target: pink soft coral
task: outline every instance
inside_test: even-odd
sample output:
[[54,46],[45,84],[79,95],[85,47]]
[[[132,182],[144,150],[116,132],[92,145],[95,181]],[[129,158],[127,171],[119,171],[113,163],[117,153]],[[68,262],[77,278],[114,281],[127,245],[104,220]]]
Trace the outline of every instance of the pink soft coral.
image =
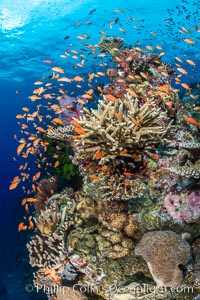
[[198,191],[190,192],[184,192],[177,194],[169,194],[165,197],[164,202],[164,206],[167,212],[170,216],[178,221],[182,222],[185,221],[191,221],[199,218],[200,216],[200,190],[196,190]]

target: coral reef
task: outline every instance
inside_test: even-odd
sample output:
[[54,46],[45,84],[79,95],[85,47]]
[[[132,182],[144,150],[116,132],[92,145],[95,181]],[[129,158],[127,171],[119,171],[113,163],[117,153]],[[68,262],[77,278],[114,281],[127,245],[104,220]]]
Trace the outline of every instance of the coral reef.
[[183,281],[183,274],[178,265],[186,265],[190,257],[190,245],[178,235],[171,231],[157,231],[145,233],[140,242],[136,245],[135,250],[135,255],[141,255],[146,261],[148,265],[150,271],[158,287],[159,286],[180,286]]
[[[169,64],[161,62],[160,56],[146,53],[138,47],[120,50],[124,41],[116,37],[105,39],[98,45],[99,51],[111,53],[113,65],[105,71],[111,82],[102,88],[102,97],[95,108],[83,108],[83,103],[88,104],[84,98],[65,95],[59,99],[59,116],[65,126],[51,129],[47,133],[48,144],[47,155],[58,160],[54,175],[67,185],[70,178],[76,178],[79,182],[78,190],[73,182],[73,190],[68,188],[53,196],[41,188],[44,200],[33,218],[36,226],[35,234],[27,245],[31,265],[37,268],[34,284],[45,285],[49,300],[74,299],[104,299],[108,300],[141,299],[186,299],[191,300],[199,294],[199,235],[200,199],[199,183],[200,175],[199,167],[200,151],[199,129],[191,122],[186,103],[179,105],[179,96],[171,84],[175,72]],[[194,294],[174,291],[167,293],[155,288],[160,287],[176,287],[184,284],[194,286]],[[49,295],[48,291],[55,282],[65,291],[53,291]],[[95,285],[94,290],[80,293],[79,286],[85,288],[89,285]],[[153,290],[141,290],[144,284]],[[133,293],[134,287],[140,288],[140,293]],[[111,290],[110,286],[115,286],[118,292]],[[84,178],[80,181],[79,173]],[[78,290],[72,289],[75,284]]]

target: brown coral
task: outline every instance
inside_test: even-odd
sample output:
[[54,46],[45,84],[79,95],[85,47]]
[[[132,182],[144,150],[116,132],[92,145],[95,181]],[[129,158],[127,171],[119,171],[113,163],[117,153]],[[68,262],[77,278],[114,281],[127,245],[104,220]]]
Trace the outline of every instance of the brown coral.
[[158,286],[181,286],[183,279],[183,274],[178,265],[185,265],[190,258],[190,245],[178,235],[172,231],[156,231],[152,232],[145,233],[140,242],[136,245],[135,252],[136,255],[141,255],[146,261],[148,265],[150,271],[154,279]]
[[101,185],[99,188],[101,192],[102,197],[102,201],[106,199],[110,201],[114,201],[129,200],[132,198],[138,198],[142,196],[144,191],[146,187],[145,183],[140,179],[136,178],[135,180],[133,176],[132,180],[123,175],[120,176],[116,174],[112,175],[108,176],[110,177],[100,176],[101,180]]
[[98,243],[98,247],[101,252],[108,258],[113,259],[117,259],[122,258],[127,256],[133,248],[134,244],[132,240],[124,236],[119,232],[115,232],[111,230],[105,229],[101,230],[100,228],[99,233],[101,234],[97,236],[96,239]]

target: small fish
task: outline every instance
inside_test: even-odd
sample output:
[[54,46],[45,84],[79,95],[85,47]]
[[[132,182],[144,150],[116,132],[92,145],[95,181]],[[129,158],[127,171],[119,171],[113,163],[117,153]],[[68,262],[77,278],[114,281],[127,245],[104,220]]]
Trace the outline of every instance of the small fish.
[[50,59],[47,58],[43,60],[43,62],[48,63],[52,63],[52,61],[54,60]]
[[164,84],[166,85],[159,86],[158,89],[160,91],[164,92],[169,93],[170,85],[168,84]]
[[149,50],[153,50],[152,46],[148,45],[145,47]]
[[106,152],[104,151],[100,151],[102,152],[99,152],[95,154],[94,158],[98,160],[99,159],[106,155]]
[[195,111],[196,111],[200,110],[200,106],[196,106],[192,109]]
[[63,69],[59,67],[55,67],[51,68],[51,70],[59,73],[64,73],[64,69]]
[[15,116],[17,117],[15,118],[19,119],[23,119],[24,117],[24,115],[19,114]]
[[184,83],[181,83],[181,84],[185,89],[190,91],[191,89],[188,84]]
[[194,45],[195,43],[192,39],[188,38],[184,39],[185,42],[189,44]]
[[117,101],[117,98],[110,94],[106,94],[108,95],[105,95],[106,99],[110,101],[115,102]]
[[75,76],[73,79],[78,82],[84,81],[84,78],[83,78],[79,76]]
[[9,190],[15,189],[17,187],[21,180],[19,177],[20,176],[15,176],[12,181],[9,187]]
[[125,33],[126,31],[127,30],[123,28],[119,28],[119,30]]
[[159,50],[163,50],[163,48],[161,46],[157,45],[156,44],[156,48]]
[[17,149],[17,155],[19,156],[20,155],[22,151],[25,146],[25,144],[23,143],[19,145]]
[[185,120],[190,123],[190,124],[195,125],[200,127],[200,122],[199,122],[193,118],[191,117],[185,117]]
[[130,88],[125,89],[128,91],[131,96],[136,97],[137,97],[137,96],[136,92],[132,89]]
[[54,118],[51,122],[56,124],[63,125],[64,125],[61,119],[57,118]]
[[194,66],[196,65],[194,61],[190,59],[187,59],[186,62],[191,65]]
[[89,174],[89,178],[97,180],[99,180],[99,177],[95,175],[91,174],[90,176]]
[[184,68],[177,68],[177,70],[181,73],[185,75],[188,73]]
[[96,9],[94,9],[92,10],[87,14],[92,15],[96,10]]
[[180,57],[175,57],[175,59],[182,63],[183,62],[182,59],[178,58]]
[[59,166],[60,162],[58,161],[57,160],[54,164],[54,167],[57,168]]
[[140,74],[144,79],[148,79],[148,77],[146,73],[142,72],[140,72]]
[[129,172],[125,172],[122,174],[128,177],[130,177],[134,176],[134,174]]
[[21,222],[18,226],[18,231],[25,230],[27,229],[27,226],[23,224],[25,223]]
[[35,85],[40,85],[44,83],[40,81],[39,81],[34,82]]

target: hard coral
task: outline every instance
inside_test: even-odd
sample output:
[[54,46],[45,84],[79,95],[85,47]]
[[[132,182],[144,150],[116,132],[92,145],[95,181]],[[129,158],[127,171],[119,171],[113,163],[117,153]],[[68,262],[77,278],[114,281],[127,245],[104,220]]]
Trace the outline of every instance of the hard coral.
[[172,167],[168,168],[169,171],[176,174],[181,176],[183,177],[196,179],[200,179],[200,159],[193,164],[188,165],[190,166],[185,165],[187,166]]
[[45,204],[46,207],[45,210],[41,210],[41,214],[36,215],[35,219],[36,229],[36,234],[30,241],[27,245],[29,252],[30,264],[34,267],[38,267],[39,269],[35,274],[35,284],[36,284],[45,278],[46,281],[52,280],[52,283],[56,278],[59,279],[60,278],[57,274],[63,270],[64,266],[67,256],[67,251],[65,242],[68,233],[70,229],[73,225],[73,212],[74,210],[73,199],[74,198],[70,199],[71,194],[65,194],[64,195],[60,194],[57,194],[51,197]]
[[110,201],[119,201],[123,200],[124,201],[129,200],[135,198],[139,198],[142,196],[146,186],[145,184],[141,179],[137,178],[130,179],[123,175],[120,176],[116,174],[114,174],[107,177],[103,176],[99,177],[101,178],[101,185],[99,188],[101,192],[102,197],[102,201],[106,199]]
[[154,101],[140,105],[139,101],[128,94],[122,99],[114,99],[112,102],[105,97],[99,104],[97,110],[90,111],[84,108],[84,116],[77,121],[80,125],[74,130],[79,134],[74,139],[77,150],[76,155],[76,159],[89,161],[94,160],[98,160],[100,164],[113,160],[118,156],[130,157],[134,154],[142,152],[153,145],[157,146],[161,143],[162,139],[169,131],[170,127],[169,120],[166,114],[160,110]]
[[120,38],[115,36],[116,37],[110,37],[105,39],[98,44],[98,45],[100,52],[108,52],[112,54],[117,50],[115,49],[118,49],[123,46],[124,42],[124,40]]
[[47,133],[47,137],[52,139],[59,140],[69,143],[72,139],[72,135],[74,134],[74,127],[71,123],[70,125],[63,126],[65,127],[60,126],[54,129],[48,130]]
[[181,285],[183,280],[183,274],[178,265],[185,265],[190,258],[190,245],[178,235],[172,231],[155,231],[151,232],[145,233],[140,242],[136,246],[135,250],[135,254],[143,257],[146,261],[153,278],[157,284],[157,286],[168,286],[172,287]]

